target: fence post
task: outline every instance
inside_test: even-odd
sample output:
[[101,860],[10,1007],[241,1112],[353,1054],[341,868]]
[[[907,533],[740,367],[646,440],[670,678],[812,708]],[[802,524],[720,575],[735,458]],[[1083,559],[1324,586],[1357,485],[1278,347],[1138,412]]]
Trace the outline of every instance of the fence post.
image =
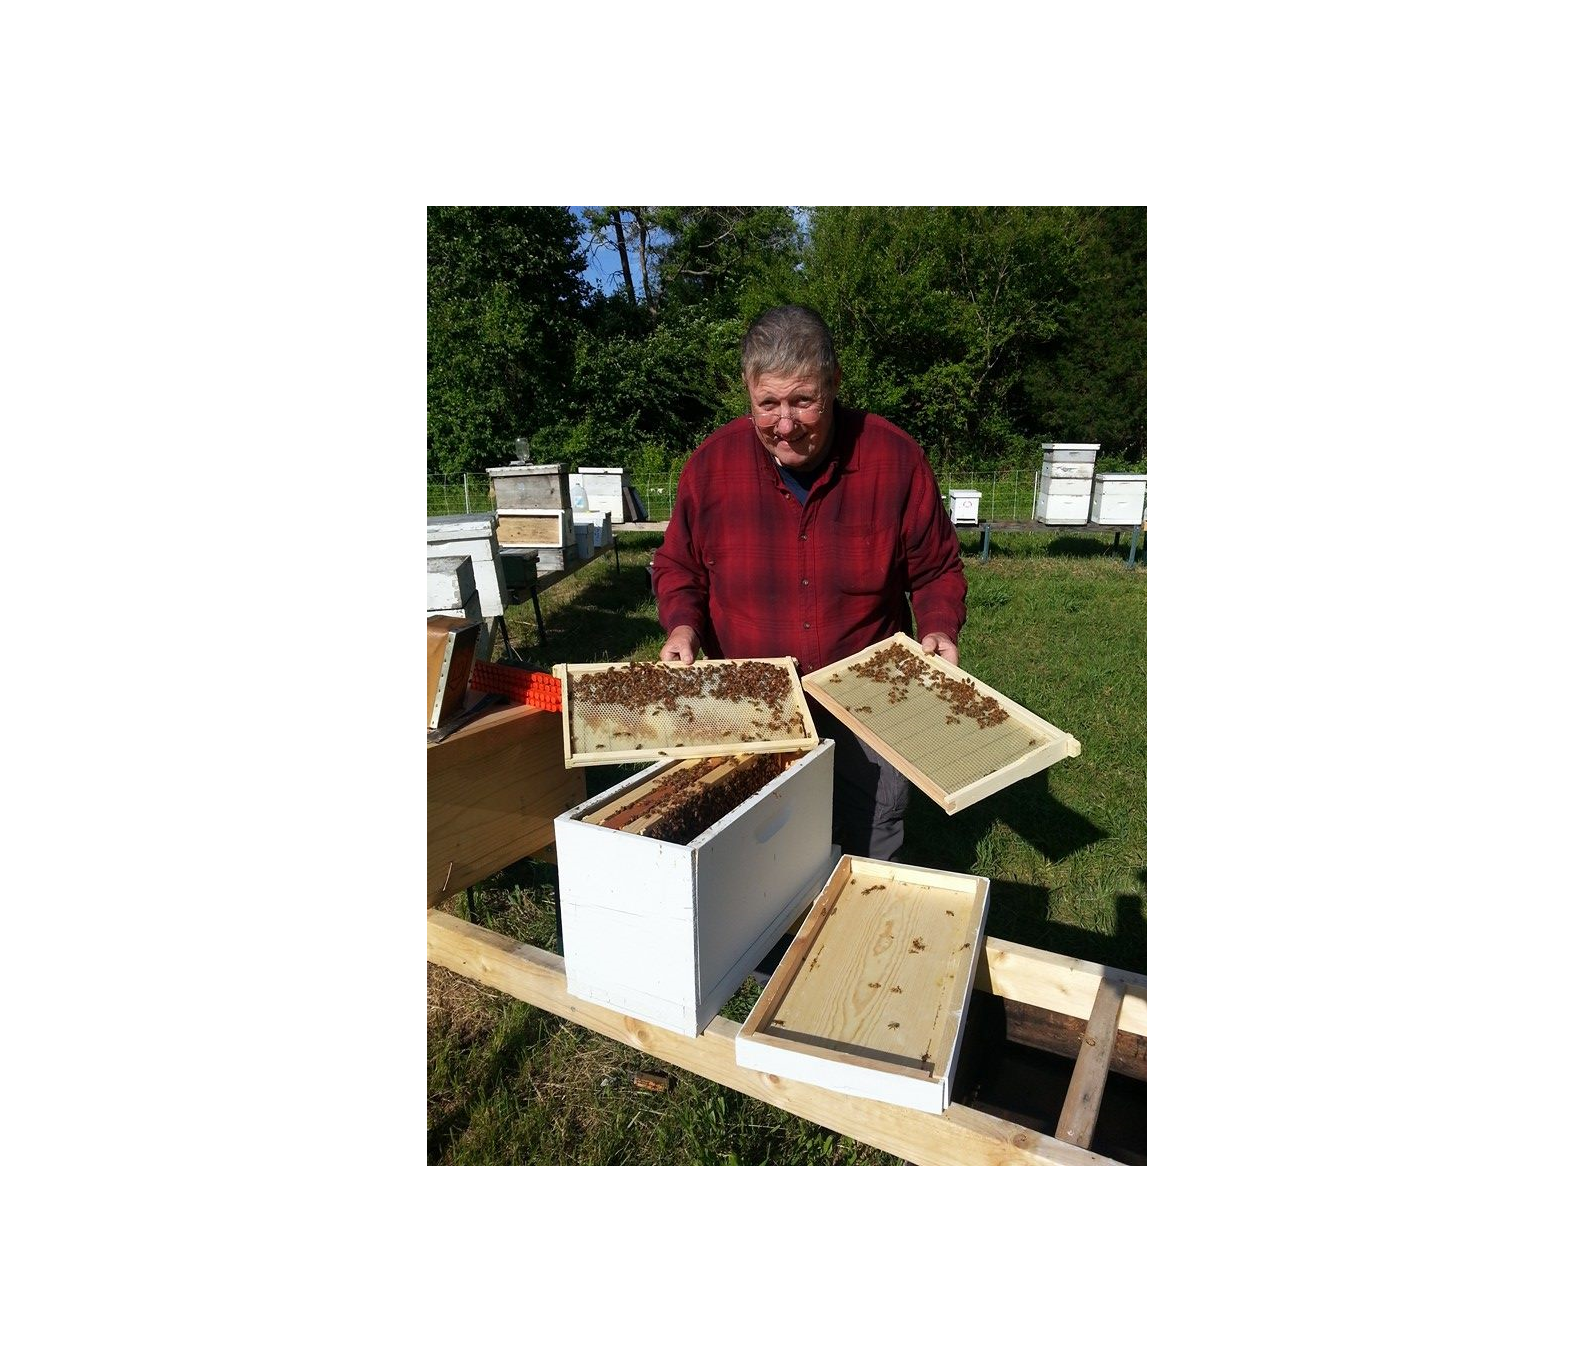
[[470,512],[470,502],[468,488],[468,474],[462,474],[462,478],[464,497],[464,512],[468,515]]

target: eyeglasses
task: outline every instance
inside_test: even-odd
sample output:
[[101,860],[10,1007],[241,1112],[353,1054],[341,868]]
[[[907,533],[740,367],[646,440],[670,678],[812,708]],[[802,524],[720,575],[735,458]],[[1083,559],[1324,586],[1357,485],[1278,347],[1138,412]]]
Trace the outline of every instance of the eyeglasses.
[[785,414],[791,415],[804,423],[813,423],[819,418],[825,407],[825,402],[819,400],[805,404],[790,404],[784,405],[774,399],[755,403],[751,407],[754,412],[763,422],[774,424]]

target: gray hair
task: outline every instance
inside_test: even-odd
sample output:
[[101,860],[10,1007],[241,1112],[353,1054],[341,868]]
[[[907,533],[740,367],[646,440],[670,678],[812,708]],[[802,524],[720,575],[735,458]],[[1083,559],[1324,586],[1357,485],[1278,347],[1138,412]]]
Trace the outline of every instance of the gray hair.
[[755,321],[745,335],[742,346],[742,372],[747,385],[763,374],[814,375],[824,386],[833,380],[839,365],[829,329],[820,315],[807,306],[787,305],[768,310]]

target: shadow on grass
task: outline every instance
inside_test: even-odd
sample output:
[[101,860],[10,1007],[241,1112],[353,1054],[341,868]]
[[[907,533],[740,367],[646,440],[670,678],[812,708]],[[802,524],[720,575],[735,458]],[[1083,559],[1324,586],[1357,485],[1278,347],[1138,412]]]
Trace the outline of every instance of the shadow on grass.
[[[1107,837],[1107,832],[1053,797],[1041,777],[1039,786],[1019,783],[951,816],[915,788],[906,815],[904,847],[896,860],[914,865],[961,872],[977,871],[986,852],[1002,840],[997,828],[1007,829],[1048,863],[1055,864]],[[1124,893],[1115,897],[1113,926],[1110,930],[1082,928],[1058,916],[1055,889],[1043,885],[992,877],[987,933],[1001,939],[1141,973],[1146,970],[1146,927],[1143,896]],[[1140,886],[1146,882],[1146,868],[1136,873]]]
[[[1107,558],[1124,562],[1130,549],[1130,531],[1102,530],[1080,530],[1063,533],[991,530],[990,557],[1008,559],[1070,558],[1075,559]],[[983,548],[983,534],[981,530],[959,530],[959,541],[963,559],[978,562]],[[1137,562],[1146,563],[1146,534],[1140,540]]]
[[620,568],[604,559],[597,569],[561,581],[542,597],[542,615],[547,639],[543,646],[537,634],[533,610],[529,602],[509,608],[508,624],[522,654],[546,665],[568,661],[579,662],[627,660],[660,630],[648,574],[649,555],[623,554]]

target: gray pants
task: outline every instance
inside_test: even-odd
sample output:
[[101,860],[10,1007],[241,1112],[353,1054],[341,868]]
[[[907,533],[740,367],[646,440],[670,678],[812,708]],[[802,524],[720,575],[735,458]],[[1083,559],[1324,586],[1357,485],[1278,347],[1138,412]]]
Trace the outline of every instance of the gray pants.
[[810,702],[818,734],[835,741],[833,795],[832,840],[844,853],[883,860],[893,860],[904,842],[904,817],[910,794],[910,782],[876,752],[860,741],[849,729]]

